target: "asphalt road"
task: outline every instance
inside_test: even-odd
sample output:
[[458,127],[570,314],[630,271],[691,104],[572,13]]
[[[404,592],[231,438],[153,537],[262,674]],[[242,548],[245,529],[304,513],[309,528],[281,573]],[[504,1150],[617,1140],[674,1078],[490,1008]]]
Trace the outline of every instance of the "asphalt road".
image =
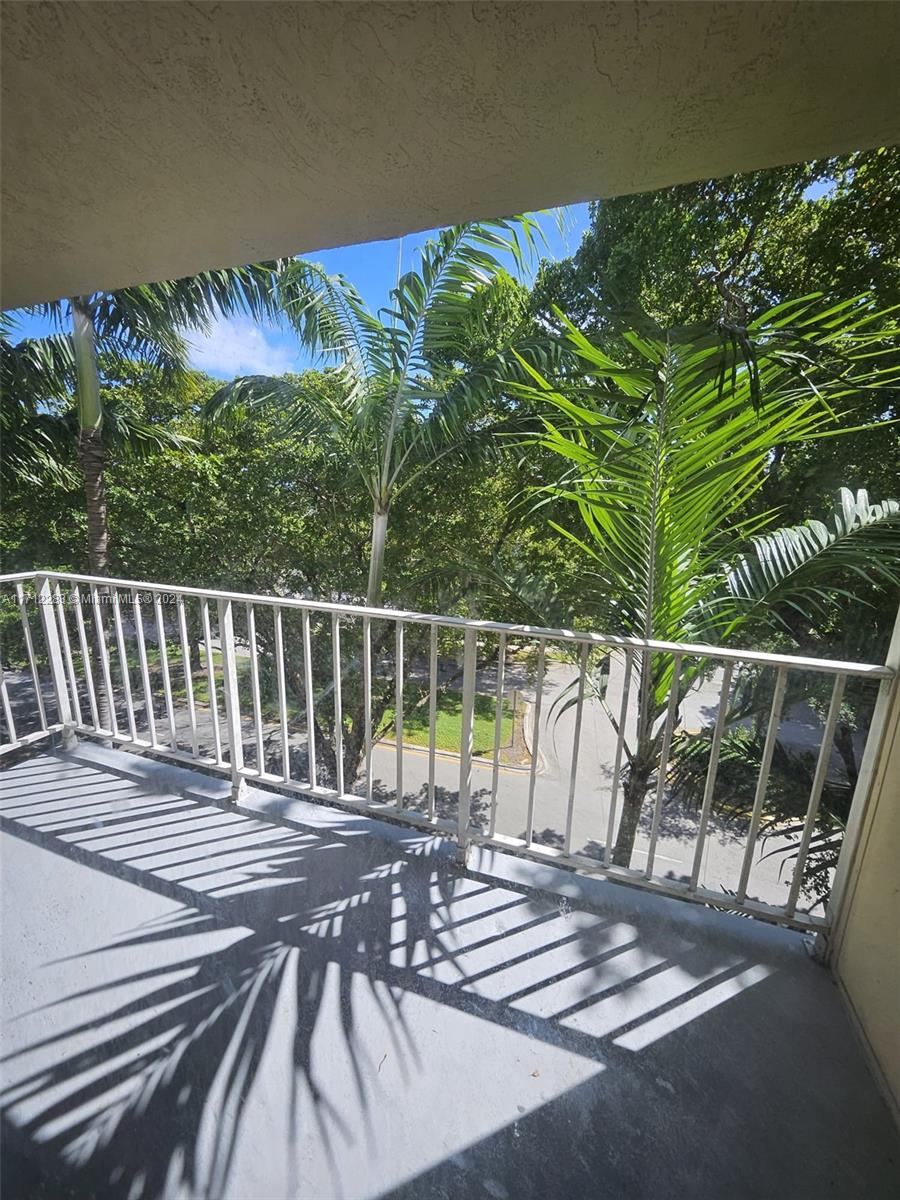
[[[574,666],[549,662],[545,676],[538,737],[539,767],[535,780],[534,832],[536,842],[563,848],[565,838],[576,718],[574,705],[564,710],[559,699],[577,676]],[[616,734],[601,705],[594,699],[585,699],[572,812],[572,851],[600,856],[606,843]],[[653,873],[681,880],[690,877],[697,839],[698,816],[669,800],[664,806]],[[710,819],[700,869],[699,884],[714,890],[737,888],[744,851],[743,828],[712,815]],[[496,831],[520,839],[526,834],[530,769],[501,767],[498,776]],[[781,855],[760,858],[785,842],[771,837],[758,849],[751,874],[749,895],[771,903],[784,903],[790,882],[790,865],[785,869]],[[404,803],[423,808],[427,796],[428,752],[422,748],[405,746],[403,754]],[[435,777],[439,814],[455,817],[459,780],[459,758],[440,755],[436,758]],[[472,770],[472,817],[479,825],[488,825],[494,764],[474,760]],[[396,796],[396,746],[381,744],[373,750],[373,773],[376,791],[388,799]],[[647,802],[636,839],[631,866],[641,868],[647,863],[653,798]],[[694,725],[707,718],[710,700],[715,703],[716,685],[714,680],[705,693],[690,700],[686,718]],[[621,703],[622,671],[614,665],[607,698],[613,712],[618,712]],[[495,678],[492,670],[479,674],[478,690],[491,694]],[[516,681],[525,700],[533,705],[534,691],[523,675]],[[633,711],[625,730],[633,728]],[[617,803],[617,820],[621,804],[621,793]],[[526,729],[534,723],[526,716]]]

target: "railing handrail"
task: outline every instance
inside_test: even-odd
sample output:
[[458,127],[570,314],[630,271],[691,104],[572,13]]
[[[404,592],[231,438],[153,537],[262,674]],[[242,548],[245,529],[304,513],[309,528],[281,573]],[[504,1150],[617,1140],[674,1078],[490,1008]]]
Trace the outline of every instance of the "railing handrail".
[[[58,733],[64,750],[82,735],[231,774],[233,800],[239,804],[250,782],[394,819],[455,839],[461,863],[471,843],[487,844],[518,855],[601,873],[643,887],[813,930],[827,929],[836,909],[831,901],[824,917],[798,911],[848,676],[880,684],[835,874],[837,904],[853,852],[874,766],[884,739],[886,713],[900,673],[900,618],[885,665],[844,662],[686,642],[677,643],[361,605],[131,580],[48,569],[0,575],[15,590],[28,666],[20,686],[30,677],[40,730],[15,729],[17,717],[5,670],[0,673],[0,708],[9,737],[0,741],[0,757]],[[786,679],[789,671],[830,676],[831,694],[786,902],[772,906],[749,896],[773,758],[785,713]],[[755,663],[774,670],[774,687],[741,860],[718,865],[740,879],[725,898],[706,885],[703,866],[735,663]],[[683,698],[682,663],[690,657],[723,664],[692,861],[680,881],[656,870],[671,746]],[[673,669],[658,761],[649,840],[643,870],[630,866],[635,830],[619,804],[632,677],[646,651],[671,654]],[[517,802],[527,804],[526,833],[519,836],[520,815],[498,796],[505,672],[511,637],[537,647],[528,770]],[[547,647],[578,646],[571,740],[567,800],[551,778],[536,794]],[[456,819],[437,810],[436,755],[439,628],[464,632]],[[576,797],[590,647],[624,651],[619,719],[610,718],[616,746],[606,745],[580,809]],[[415,625],[428,629],[428,780],[409,804],[404,769],[404,634]],[[388,623],[394,634],[393,718],[394,798],[373,796],[373,620]],[[473,773],[481,634],[497,635],[493,760],[478,759],[492,771],[489,808],[473,822]],[[364,744],[357,747],[352,780],[344,775],[341,618],[360,619],[363,650],[351,650],[355,670],[361,669]],[[327,671],[325,655],[314,658],[311,641],[322,633],[331,663],[331,711],[324,709],[323,751],[334,729],[333,760],[322,783],[317,768],[318,724],[314,671]],[[269,608],[274,642],[264,650],[275,669],[276,716],[266,715],[260,677],[256,616]],[[290,609],[299,614],[303,649],[293,640],[292,692],[306,717],[289,729],[284,627]],[[565,806],[565,835],[560,847],[545,845],[537,815],[555,789]],[[595,774],[612,761],[606,830],[601,857],[577,848],[604,817]],[[236,654],[235,608],[246,607],[246,645],[251,668],[242,685]],[[36,605],[43,637],[42,653],[36,652],[27,612]],[[245,757],[246,719],[252,720],[257,758]],[[270,746],[263,737],[263,718],[279,723]],[[624,867],[615,861],[623,827],[628,835]],[[193,680],[205,674],[206,698],[195,700]],[[45,702],[41,668],[49,674],[52,717]],[[305,742],[307,756],[292,762],[292,748]],[[202,624],[189,633],[187,615],[192,608]],[[183,694],[173,688],[172,668],[183,678]],[[159,648],[153,673],[147,637]],[[329,617],[323,623],[311,628],[313,612]],[[176,719],[186,711],[190,736]],[[360,781],[358,766],[364,748],[366,770]],[[639,813],[651,795],[638,795]],[[508,829],[495,828],[499,812]],[[123,622],[123,604],[134,619]]]
[[626,649],[655,651],[701,658],[714,658],[724,662],[749,663],[877,680],[894,678],[895,670],[886,665],[797,656],[761,651],[743,650],[700,643],[672,642],[582,631],[507,623],[406,610],[240,592],[50,570],[35,570],[1,575],[0,584],[43,578],[157,593],[174,593],[178,595],[388,620],[504,634],[510,636]]

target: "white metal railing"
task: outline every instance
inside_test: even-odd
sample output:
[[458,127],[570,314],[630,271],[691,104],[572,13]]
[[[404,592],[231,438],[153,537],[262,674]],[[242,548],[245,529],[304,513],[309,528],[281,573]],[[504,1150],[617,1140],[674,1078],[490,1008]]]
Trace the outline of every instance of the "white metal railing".
[[[824,928],[830,919],[798,907],[848,679],[879,689],[847,829],[857,829],[895,670],[889,666],[822,660],[695,644],[678,644],[404,611],[51,572],[0,576],[7,634],[16,633],[22,672],[2,672],[2,711],[6,731],[0,755],[58,733],[67,745],[78,733],[230,774],[236,800],[250,781],[425,827],[457,841],[462,857],[471,843],[609,876],[623,882],[805,928]],[[816,764],[800,835],[789,880],[771,877],[761,889],[761,826],[772,765],[782,727],[788,678],[795,675],[832,679],[826,718],[814,733]],[[752,805],[743,820],[713,831],[721,748],[734,678],[751,668],[773,673],[766,731]],[[621,785],[642,662],[650,652],[672,656],[672,685],[656,730],[660,756],[634,851],[644,865],[616,866],[612,852],[624,809]],[[666,831],[669,754],[683,714],[685,663],[706,664],[707,693],[716,700],[710,732],[709,761],[699,809],[674,835]],[[526,696],[522,764],[505,762],[501,741],[508,683],[515,672]],[[437,746],[438,698],[449,683],[460,683],[459,749],[448,755]],[[602,710],[590,689],[592,655],[615,659],[619,693],[611,707]],[[477,697],[493,702],[491,751],[477,756],[474,735]],[[404,738],[413,717],[428,710],[426,745],[416,749]],[[839,888],[851,849],[846,835],[834,879]],[[561,755],[555,730],[563,712],[570,713]],[[392,761],[393,788],[380,780]],[[472,792],[475,769],[485,784]],[[383,737],[386,710],[392,742]]]

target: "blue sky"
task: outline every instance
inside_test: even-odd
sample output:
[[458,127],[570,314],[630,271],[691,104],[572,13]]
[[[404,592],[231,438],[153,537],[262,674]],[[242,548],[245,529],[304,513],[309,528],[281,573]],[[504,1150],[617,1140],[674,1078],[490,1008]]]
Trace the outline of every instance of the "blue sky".
[[[244,374],[279,374],[303,369],[311,364],[308,355],[298,347],[296,336],[289,330],[261,326],[247,316],[218,321],[206,339],[195,333],[190,334],[192,365],[216,377],[228,379]],[[307,255],[310,259],[323,263],[330,273],[343,273],[354,283],[369,306],[374,310],[386,303],[390,288],[396,284],[399,256],[402,252],[402,269],[407,271],[415,261],[417,250],[429,235],[427,231],[396,239],[337,248]],[[546,242],[540,257],[558,259],[573,254],[589,224],[587,203],[543,214],[538,217]],[[48,331],[48,323],[44,319],[23,315],[17,334],[21,337],[40,337]],[[528,274],[533,275],[537,260]]]

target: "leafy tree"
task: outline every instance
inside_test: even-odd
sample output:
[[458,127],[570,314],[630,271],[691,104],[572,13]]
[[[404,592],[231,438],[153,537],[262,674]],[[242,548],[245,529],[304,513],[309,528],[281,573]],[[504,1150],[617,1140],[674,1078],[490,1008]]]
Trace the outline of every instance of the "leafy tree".
[[[126,577],[251,592],[354,599],[364,593],[367,584],[371,505],[367,493],[346,462],[286,424],[277,409],[252,407],[230,421],[207,425],[200,414],[221,383],[195,372],[179,382],[148,363],[103,363],[102,403],[149,430],[164,428],[177,435],[176,444],[160,444],[139,458],[118,443],[111,444],[106,466],[110,529],[119,571]],[[513,457],[497,460],[490,472],[474,471],[463,461],[449,460],[440,472],[423,472],[399,494],[392,512],[392,535],[384,557],[393,595],[412,608],[465,612],[471,603],[486,617],[531,619],[529,611],[511,609],[509,598],[469,597],[433,568],[461,556],[470,564],[488,564],[493,550],[511,547],[537,571],[560,572],[572,559],[537,518],[523,528],[509,517],[523,480]],[[7,564],[25,568],[37,561],[61,569],[83,569],[84,507],[75,473],[39,488],[11,482],[0,522],[0,537]],[[329,628],[325,625],[314,640],[320,779],[335,776]],[[354,726],[359,697],[359,626],[349,622],[343,631],[345,666],[345,758],[348,777],[358,766],[357,748],[363,745],[364,719]],[[375,649],[382,640],[384,671],[373,680],[373,721],[377,733],[393,700],[392,629],[374,625]],[[303,646],[298,621],[284,623],[290,703],[304,710]],[[315,397],[343,387],[338,372],[311,370],[289,381],[301,393]],[[273,633],[266,613],[257,622],[264,685],[274,690]],[[187,619],[192,643],[200,634],[193,607]],[[246,632],[241,608],[234,614],[239,638]],[[406,646],[408,660],[421,650],[411,635]],[[410,681],[407,706],[417,700]]]
[[687,184],[592,203],[590,228],[573,258],[543,265],[532,296],[535,309],[551,319],[554,304],[592,338],[630,326],[644,314],[664,328],[695,322],[709,322],[759,312],[787,298],[817,290],[839,299],[871,291],[880,308],[896,303],[900,297],[900,148],[893,147]]
[[[107,573],[109,539],[105,471],[109,434],[139,452],[169,437],[162,427],[152,431],[119,418],[115,408],[104,409],[100,363],[143,360],[178,378],[186,373],[186,348],[181,331],[207,328],[213,316],[246,312],[257,318],[277,313],[274,284],[278,264],[266,263],[122,289],[113,293],[97,293],[39,306],[35,310],[52,319],[60,332],[39,340],[27,340],[14,345],[7,336],[3,341],[0,372],[5,394],[13,399],[4,421],[4,433],[13,438],[13,455],[7,460],[8,470],[25,475],[45,468],[58,469],[67,434],[74,435],[85,490],[89,564],[92,574]],[[71,395],[75,406],[65,403]]]
[[[763,486],[772,449],[841,433],[842,409],[861,391],[886,387],[896,380],[897,369],[878,365],[891,354],[894,331],[864,298],[822,310],[809,300],[782,305],[748,325],[752,357],[713,330],[677,330],[651,335],[625,334],[638,366],[615,360],[567,322],[569,342],[584,364],[583,380],[560,389],[535,371],[533,385],[516,389],[534,403],[549,406],[540,443],[570,464],[567,476],[543,490],[576,506],[584,532],[557,525],[591,562],[595,585],[589,608],[604,630],[650,640],[728,643],[740,630],[765,628],[781,607],[813,609],[828,594],[832,572],[850,570],[863,582],[900,582],[900,503],[870,504],[865,493],[842,495],[830,524],[814,523],[773,531],[773,514],[747,514],[749,501]],[[628,866],[639,818],[653,775],[659,772],[664,736],[664,716],[673,686],[673,656],[649,651],[640,655],[636,735],[627,747],[623,810],[613,860]],[[681,697],[705,668],[692,659],[681,673]]]
[[[638,358],[631,347],[621,347],[620,331],[675,327],[694,322],[721,322],[740,330],[753,315],[786,299],[819,291],[841,300],[869,291],[883,310],[900,303],[900,147],[891,147],[694,183],[592,204],[591,224],[576,255],[565,261],[543,264],[533,292],[533,309],[543,322],[555,324],[554,303],[594,342],[634,364]],[[747,502],[747,516],[777,510],[782,521],[792,524],[815,516],[828,507],[840,486],[877,495],[897,495],[900,424],[885,425],[885,418],[898,416],[897,387],[861,391],[843,401],[851,433],[840,438],[774,445],[763,485]],[[848,618],[847,606],[835,602],[811,631],[799,621],[792,630],[802,649],[839,656]],[[890,630],[897,603],[891,589],[864,586],[857,578],[853,589],[858,602],[866,605],[867,629]],[[861,656],[878,658],[887,646],[872,636]]]

